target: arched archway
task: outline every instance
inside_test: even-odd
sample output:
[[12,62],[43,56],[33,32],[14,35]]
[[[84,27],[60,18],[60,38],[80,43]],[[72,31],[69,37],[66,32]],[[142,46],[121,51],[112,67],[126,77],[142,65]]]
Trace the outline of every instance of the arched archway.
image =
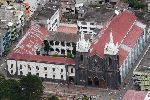
[[96,76],[94,79],[94,84],[95,86],[99,86],[99,80]]
[[92,85],[92,79],[90,78],[88,78],[88,85]]
[[69,76],[69,83],[74,83],[74,77]]

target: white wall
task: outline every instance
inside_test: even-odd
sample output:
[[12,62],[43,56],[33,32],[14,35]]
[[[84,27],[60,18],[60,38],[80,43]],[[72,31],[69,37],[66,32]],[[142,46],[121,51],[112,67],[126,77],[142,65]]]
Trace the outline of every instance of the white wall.
[[[75,76],[75,70],[74,66],[68,66],[68,76]],[[70,71],[73,70],[73,72]]]
[[39,0],[27,0],[24,2],[28,2],[30,5],[30,16],[33,15],[34,11],[36,10],[38,5],[37,4],[41,1]]
[[[85,24],[84,23],[83,25],[83,21],[77,21],[77,24],[79,32],[83,32],[85,34],[95,34],[95,32],[89,28],[98,28],[99,29],[103,27],[101,25],[97,25],[97,23],[95,22],[84,22]],[[94,23],[94,25],[90,24],[93,23]],[[83,29],[84,26],[86,29]],[[79,30],[79,28],[80,28],[80,29]],[[84,32],[85,31],[87,32]]]
[[[16,72],[16,61],[14,60],[7,60],[7,63],[6,61],[8,68],[7,69],[10,74],[14,75]],[[10,72],[13,71],[13,73]],[[10,66],[13,65],[12,67]]]
[[[30,72],[31,72],[32,75],[36,75],[36,73],[39,73],[39,77],[41,77],[45,78],[45,74],[47,74],[47,78],[52,78],[53,80],[53,75],[55,75],[55,79],[61,79],[61,75],[63,75],[63,79],[61,80],[66,80],[66,70],[65,65],[61,65],[49,64],[34,62],[18,61],[16,62],[15,60],[7,60],[8,70],[9,73],[13,75],[15,74],[17,70],[15,69],[18,68],[18,75],[20,75],[21,70],[23,74],[23,75],[27,75],[29,71]],[[11,68],[11,64],[13,64],[13,68]],[[20,69],[20,65],[22,65],[22,69]],[[36,68],[37,65],[39,68],[39,70],[37,69]],[[31,70],[28,68],[29,66],[30,65]],[[46,71],[44,68],[45,66],[47,69]],[[53,73],[53,68],[55,68],[55,70]],[[11,73],[11,70],[13,70],[13,73]],[[63,71],[64,72],[61,72],[61,68]],[[17,66],[16,64],[17,63]]]
[[[59,16],[59,8],[51,18],[47,20],[48,28],[48,30],[53,31],[57,31],[57,29],[59,25],[60,22],[59,19],[60,21]],[[57,22],[54,21],[58,20],[57,21]]]

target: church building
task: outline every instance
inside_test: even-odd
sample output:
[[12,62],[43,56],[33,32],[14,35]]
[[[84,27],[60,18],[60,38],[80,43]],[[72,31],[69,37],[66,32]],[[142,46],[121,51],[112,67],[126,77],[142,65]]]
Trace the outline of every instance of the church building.
[[[62,35],[66,38],[56,38],[62,40],[57,40],[53,37],[59,36],[59,33],[51,34],[54,32],[48,32],[44,26],[38,25],[34,25],[20,42],[17,46],[7,57],[7,66],[8,74],[12,76],[17,76],[30,74],[37,75],[40,77],[49,81],[58,82],[69,82],[78,85],[90,86],[102,88],[118,89],[123,82],[135,62],[145,46],[148,36],[146,33],[146,25],[137,20],[137,17],[131,12],[127,10],[123,10],[125,11],[119,12],[113,16],[113,18],[108,21],[96,36],[91,36],[87,39],[85,34],[81,33],[77,35],[77,33],[70,33],[75,35],[66,35]],[[45,56],[41,55],[36,55],[36,51],[45,39],[49,41],[57,41],[62,45],[58,45],[60,49],[66,48],[63,50],[72,50],[72,47],[68,47],[67,43],[73,43],[75,48],[71,53],[75,50],[73,57],[69,58],[65,55],[68,53],[63,52],[58,53],[57,57],[52,55]],[[68,36],[76,36],[76,39],[74,41],[70,41],[70,37],[69,39]],[[52,51],[57,53],[56,46],[52,46],[54,50]],[[51,50],[49,54],[52,54]],[[68,42],[65,41],[67,38]]]

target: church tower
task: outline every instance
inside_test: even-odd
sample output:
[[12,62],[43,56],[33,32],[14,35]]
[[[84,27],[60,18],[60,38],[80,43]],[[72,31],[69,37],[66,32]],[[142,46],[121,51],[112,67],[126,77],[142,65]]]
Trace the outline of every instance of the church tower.
[[104,49],[105,59],[105,75],[107,86],[108,88],[113,89],[118,89],[118,88],[120,85],[120,79],[119,64],[119,59],[118,50],[119,52],[118,47],[118,43],[114,44],[113,40],[112,31],[110,33],[110,40],[108,44],[107,42]]
[[75,69],[76,67],[76,84],[82,85],[86,85],[87,83],[87,63],[88,65],[87,57],[88,55],[86,54],[88,54],[91,43],[90,44],[89,40],[85,40],[84,34],[82,32],[81,35],[79,36],[81,36],[79,40],[76,45],[76,56],[75,57],[76,65]]

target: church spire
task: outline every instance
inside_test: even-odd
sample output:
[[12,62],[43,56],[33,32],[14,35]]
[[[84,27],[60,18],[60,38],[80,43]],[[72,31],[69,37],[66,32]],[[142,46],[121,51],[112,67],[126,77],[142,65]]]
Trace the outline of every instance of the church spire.
[[113,38],[112,31],[111,29],[110,35],[110,39],[109,43],[106,43],[104,50],[104,54],[115,55],[117,54],[119,50],[118,49],[118,41],[115,46],[115,43],[114,45]]

